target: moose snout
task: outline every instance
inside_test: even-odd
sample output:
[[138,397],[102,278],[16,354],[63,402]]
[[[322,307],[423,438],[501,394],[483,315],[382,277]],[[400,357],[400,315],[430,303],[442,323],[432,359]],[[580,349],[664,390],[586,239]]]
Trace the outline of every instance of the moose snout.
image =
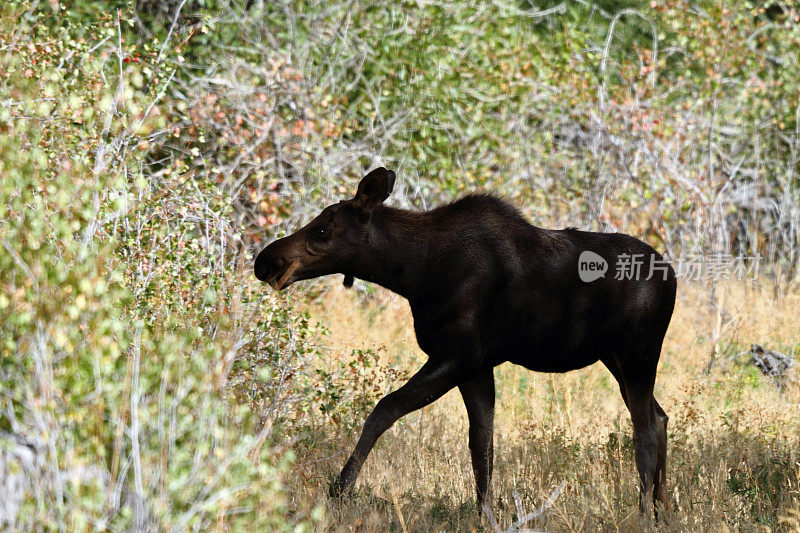
[[271,244],[261,251],[256,258],[254,265],[254,273],[257,279],[264,282],[270,282],[287,268],[288,260],[281,254],[276,253]]
[[256,258],[254,265],[254,273],[256,278],[271,285],[276,290],[281,290],[287,287],[297,280],[297,274],[302,264],[302,260],[296,249],[297,243],[284,237],[272,243],[260,252]]

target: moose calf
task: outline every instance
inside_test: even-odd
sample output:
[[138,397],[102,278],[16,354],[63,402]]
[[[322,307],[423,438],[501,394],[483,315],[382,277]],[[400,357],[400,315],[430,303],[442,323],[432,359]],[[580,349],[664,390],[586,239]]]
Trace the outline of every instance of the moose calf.
[[[365,422],[360,438],[332,490],[336,496],[350,489],[377,439],[402,416],[428,405],[457,386],[465,403],[469,420],[469,443],[480,509],[488,495],[492,471],[494,395],[493,367],[507,361],[541,372],[566,372],[601,361],[617,380],[632,421],[636,463],[640,479],[640,505],[645,512],[650,506],[648,494],[663,505],[667,504],[664,479],[668,417],[652,395],[662,342],[673,312],[676,290],[675,272],[652,247],[628,235],[565,230],[547,230],[530,225],[511,205],[489,195],[472,195],[429,211],[417,212],[389,207],[383,204],[393,189],[395,172],[379,167],[362,178],[355,197],[327,207],[304,228],[267,246],[255,259],[254,275],[279,291],[300,280],[336,273],[344,274],[347,287],[357,278],[381,285],[409,300],[418,344],[430,359],[406,384],[380,400]],[[632,260],[645,261],[640,275],[610,275],[602,268]]]

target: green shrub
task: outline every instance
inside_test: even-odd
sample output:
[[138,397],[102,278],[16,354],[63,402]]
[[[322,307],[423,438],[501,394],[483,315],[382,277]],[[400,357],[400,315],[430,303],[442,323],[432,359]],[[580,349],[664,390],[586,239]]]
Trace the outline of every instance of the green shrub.
[[[38,22],[39,10],[17,23],[20,5],[3,7],[0,30],[14,53],[4,54],[0,81],[4,97],[0,127],[0,356],[0,429],[9,473],[21,473],[20,511],[3,518],[9,527],[21,529],[206,529],[213,525],[275,530],[304,524],[308,514],[288,515],[280,479],[294,458],[270,430],[271,417],[235,400],[229,377],[233,361],[248,350],[262,350],[259,339],[292,336],[295,317],[282,301],[262,297],[244,265],[250,260],[228,218],[230,199],[202,176],[177,175],[183,169],[179,160],[155,174],[146,163],[148,148],[168,122],[157,110],[171,69],[148,62],[154,53],[137,63],[135,52],[121,43],[117,17],[108,14],[93,30],[74,33],[69,23],[55,29]],[[282,368],[306,354],[306,338],[272,344],[271,358],[261,363],[274,374],[262,383],[271,403],[279,407],[293,400],[277,393]],[[34,451],[35,461],[23,463],[12,451],[21,444]],[[286,322],[253,321],[253,317],[281,313]]]

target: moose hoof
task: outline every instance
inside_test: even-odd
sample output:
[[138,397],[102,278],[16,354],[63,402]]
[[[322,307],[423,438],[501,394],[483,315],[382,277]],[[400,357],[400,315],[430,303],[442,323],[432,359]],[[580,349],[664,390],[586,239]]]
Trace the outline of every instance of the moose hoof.
[[329,496],[331,499],[338,500],[347,492],[347,488],[339,476],[336,476],[331,478],[329,485]]

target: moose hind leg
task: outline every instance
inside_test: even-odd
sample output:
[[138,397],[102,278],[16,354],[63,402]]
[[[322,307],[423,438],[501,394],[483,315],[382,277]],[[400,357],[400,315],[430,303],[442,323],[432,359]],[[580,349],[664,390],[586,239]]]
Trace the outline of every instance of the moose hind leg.
[[660,501],[665,501],[664,478],[666,455],[666,415],[657,403],[653,396],[657,367],[661,349],[661,337],[653,337],[651,331],[634,330],[623,346],[606,364],[618,380],[632,420],[636,464],[640,480],[639,506],[644,515],[651,516],[653,499],[652,494],[658,495]]
[[630,413],[633,425],[633,440],[635,451],[636,464],[640,479],[640,492],[639,503],[642,513],[650,514],[650,500],[649,495],[653,489],[658,461],[659,429],[661,422],[656,415],[651,389],[632,387],[628,384],[627,388]]
[[479,514],[488,496],[491,480],[493,465],[493,422],[495,394],[493,371],[489,369],[470,381],[458,385],[467,410],[469,422],[469,446],[476,484],[477,499]]
[[659,505],[665,510],[668,502],[667,499],[665,479],[666,473],[667,439],[667,429],[668,417],[657,401],[653,397],[652,402],[654,407],[657,420],[657,428],[658,432],[657,439],[658,443],[657,448],[657,461],[654,475],[653,496],[653,503],[657,504],[655,508],[657,514]]
[[[662,508],[666,508],[667,502],[665,479],[666,470],[667,438],[667,427],[668,417],[656,400],[651,396],[656,418],[657,440],[657,444],[656,465],[653,476],[653,491],[652,495],[654,504],[658,502]],[[625,382],[622,376],[622,371],[614,357],[602,358],[604,364],[615,378],[619,384],[620,392],[626,406],[630,411],[630,407]],[[659,508],[655,507],[656,516]]]

